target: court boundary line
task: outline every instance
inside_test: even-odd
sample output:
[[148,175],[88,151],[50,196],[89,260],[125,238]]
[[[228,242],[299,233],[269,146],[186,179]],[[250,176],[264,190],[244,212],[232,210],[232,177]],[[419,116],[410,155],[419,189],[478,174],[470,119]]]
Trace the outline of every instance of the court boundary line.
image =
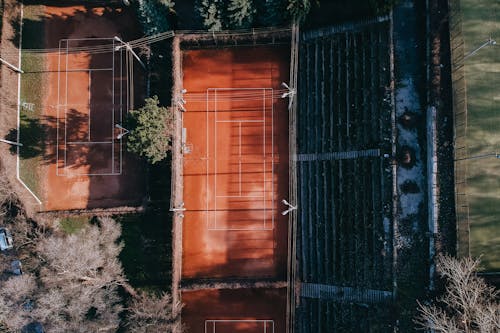
[[[262,323],[263,325],[263,333],[274,333],[275,331],[275,321],[272,319],[206,319],[204,323],[205,329],[205,333],[217,333],[216,324],[219,323],[258,323],[256,324]],[[209,323],[213,324],[212,327],[212,332],[208,331],[208,327],[207,327]],[[271,324],[271,329],[269,332],[267,329],[267,323]]]
[[[114,46],[115,42],[113,38],[104,38],[86,38],[64,39],[59,39],[58,66],[58,103],[56,108],[57,112],[56,133],[56,175],[69,177],[82,176],[114,176],[122,174],[123,166],[123,138],[119,139],[120,150],[119,159],[119,163],[120,167],[118,172],[115,171],[115,143],[114,139],[115,117],[115,57],[117,53]],[[68,73],[73,73],[75,72],[87,72],[89,76],[89,86],[88,90],[89,96],[88,109],[89,107],[88,120],[88,141],[67,141],[67,135],[68,131],[67,126],[67,112],[66,108],[70,105],[85,105],[83,104],[68,104]],[[91,109],[93,104],[91,102],[91,83],[93,71],[111,71],[111,81],[112,85],[111,94],[111,137],[113,141],[91,141]],[[100,144],[104,145],[111,144],[111,172],[95,173],[76,173],[68,172],[67,157],[68,145],[91,145]],[[69,42],[74,41],[105,40],[112,40],[113,49],[111,53],[112,61],[112,68],[68,68],[69,48]],[[62,169],[65,171],[61,174],[59,171],[59,140],[60,136],[59,131],[60,112],[59,107],[64,107],[65,120],[64,129],[64,163]],[[64,55],[66,59],[65,73],[66,77],[65,88],[65,105],[61,104],[61,96],[60,91],[61,85],[60,81],[61,73],[61,51],[63,43],[66,43],[66,51]],[[120,76],[120,124],[123,120],[123,77]],[[120,59],[120,75],[123,74],[123,49],[121,48],[119,53]],[[127,72],[127,87],[128,85],[128,70]],[[128,101],[128,93],[127,95],[127,103]]]
[[[207,230],[212,231],[270,231],[274,230],[275,217],[274,214],[274,137],[274,103],[272,97],[275,89],[267,87],[263,87],[252,88],[249,87],[245,88],[207,88],[206,91],[206,183],[207,188],[206,193],[206,217]],[[240,123],[240,131],[241,129],[241,122],[256,123],[263,123],[263,164],[264,170],[263,172],[264,178],[263,182],[264,186],[263,190],[264,192],[263,196],[217,196],[217,146],[216,142],[217,138],[217,123]],[[215,214],[217,213],[217,198],[263,198],[264,208],[264,214],[263,227],[257,228],[221,228],[217,227],[217,222]],[[263,116],[263,120],[217,120],[217,91],[234,91],[237,90],[261,90],[263,94],[262,112]],[[271,206],[271,227],[267,227],[267,202],[266,197],[267,192],[266,165],[267,162],[266,153],[266,98],[269,97],[265,94],[269,89],[271,92],[271,111],[271,174]],[[209,138],[209,121],[208,117],[209,111],[209,102],[213,101],[214,117],[214,190],[215,196],[213,213],[209,208]],[[211,214],[214,214],[215,224],[211,228],[210,221]],[[241,157],[239,161],[240,173],[240,182],[239,186],[241,187]],[[213,92],[214,96],[213,99],[209,99],[210,92]],[[239,149],[241,149],[241,140],[240,145]]]

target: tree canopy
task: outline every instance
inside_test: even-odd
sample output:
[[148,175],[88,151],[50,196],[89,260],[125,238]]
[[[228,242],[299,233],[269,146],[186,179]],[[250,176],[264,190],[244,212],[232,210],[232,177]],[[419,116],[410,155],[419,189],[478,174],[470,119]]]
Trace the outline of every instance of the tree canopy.
[[145,99],[145,105],[139,109],[130,111],[128,115],[127,126],[130,131],[128,137],[127,146],[127,150],[147,159],[149,163],[154,164],[163,160],[167,157],[168,152],[171,148],[171,141],[173,129],[173,115],[172,110],[159,105],[158,96]]

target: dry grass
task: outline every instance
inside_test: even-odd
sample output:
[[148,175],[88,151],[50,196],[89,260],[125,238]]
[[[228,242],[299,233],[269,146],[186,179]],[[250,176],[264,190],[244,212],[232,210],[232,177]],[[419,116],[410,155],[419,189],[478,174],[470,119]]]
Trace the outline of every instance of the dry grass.
[[[498,111],[500,104],[500,54],[498,45],[485,47],[466,60],[465,67],[467,90],[467,108],[468,112],[467,143],[469,156],[500,152],[500,115]],[[483,269],[487,271],[500,271],[500,225],[498,221],[500,217],[500,160],[493,158],[469,160],[467,176],[468,186],[467,190],[470,212],[470,250],[473,257],[483,256],[481,261]],[[495,0],[462,0],[461,4],[463,16],[463,34],[466,54],[486,41],[491,36],[495,41],[500,42],[500,3]]]
[[[0,137],[4,138],[17,129],[18,79],[18,74],[14,72],[5,66],[0,66],[1,78],[0,85],[1,89],[0,118]],[[2,31],[0,56],[13,64],[18,65],[18,49],[17,44],[19,39],[17,33],[16,27],[19,23],[20,19],[21,6],[19,1],[13,0],[4,0],[4,14],[2,18]],[[0,161],[3,167],[0,177],[8,179],[14,191],[26,209],[28,215],[31,215],[40,208],[36,201],[17,179],[17,155],[11,153],[9,146],[2,143],[0,146]]]

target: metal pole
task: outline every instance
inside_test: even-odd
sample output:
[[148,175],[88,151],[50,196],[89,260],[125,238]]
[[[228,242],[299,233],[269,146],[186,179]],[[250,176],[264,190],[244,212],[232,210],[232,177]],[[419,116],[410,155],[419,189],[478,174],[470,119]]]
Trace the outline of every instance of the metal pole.
[[[144,69],[146,69],[146,67],[145,65],[138,56],[133,50],[128,43],[126,43],[118,37],[116,36],[113,38],[118,41],[124,45],[131,53],[134,56]],[[117,47],[118,49],[121,47]]]
[[462,158],[458,159],[455,159],[455,161],[467,160],[478,159],[490,157],[494,157],[498,159],[500,159],[500,154],[498,153],[490,153],[486,154],[478,155]]
[[2,142],[13,145],[21,147],[22,146],[24,146],[20,143],[4,139],[1,139],[0,137],[0,142]]
[[494,40],[490,37],[487,41],[474,50],[472,51],[468,54],[464,56],[464,59],[466,59],[475,54],[481,49],[489,45],[496,45],[496,41]]
[[19,73],[24,73],[24,71],[23,71],[19,68],[13,65],[5,60],[1,58],[0,57],[0,62],[6,65],[13,70]]

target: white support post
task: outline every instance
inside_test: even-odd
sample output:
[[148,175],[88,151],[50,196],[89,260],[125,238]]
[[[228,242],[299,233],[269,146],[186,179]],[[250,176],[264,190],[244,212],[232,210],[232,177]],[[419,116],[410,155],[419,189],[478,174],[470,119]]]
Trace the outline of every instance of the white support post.
[[488,40],[478,47],[464,56],[464,60],[472,56],[478,52],[478,51],[487,46],[492,45],[496,45],[497,43],[496,41],[491,38],[491,35],[488,39]]
[[295,96],[296,91],[287,84],[284,82],[282,82],[281,85],[288,90],[288,91],[282,94],[281,97],[282,98],[289,98],[289,102],[288,109],[290,110],[292,106],[294,96]]
[[121,133],[117,135],[116,139],[119,140],[123,138],[126,134],[127,134],[131,132],[127,129],[118,124],[114,124],[116,125],[114,126],[122,131]]
[[298,209],[298,205],[294,205],[290,204],[287,200],[283,199],[281,202],[289,208],[287,209],[281,213],[284,216],[291,212]]
[[[123,45],[136,59],[141,65],[145,70],[146,68],[146,67],[137,54],[135,53],[130,45],[119,38],[120,37],[115,36],[114,39],[119,42],[123,44]],[[116,50],[118,50],[123,46],[118,46],[117,45]]]
[[23,71],[19,68],[13,65],[5,60],[1,58],[0,57],[0,62],[4,64],[14,71],[22,74],[23,73],[25,72]]
[[0,137],[0,142],[6,143],[12,145],[18,146],[19,147],[23,146],[22,143],[12,141],[4,139],[1,139]]

